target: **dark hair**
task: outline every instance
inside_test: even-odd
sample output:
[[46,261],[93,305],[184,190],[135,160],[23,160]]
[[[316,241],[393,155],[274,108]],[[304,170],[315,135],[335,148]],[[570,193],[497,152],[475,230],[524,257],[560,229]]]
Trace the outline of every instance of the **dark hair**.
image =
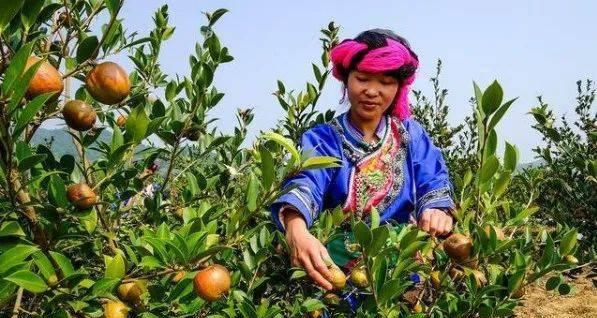
[[[413,58],[414,57],[418,61],[418,56],[411,48],[409,43],[406,39],[387,29],[381,29],[377,28],[362,32],[355,37],[353,40],[367,45],[369,48],[358,53],[353,57],[349,66],[347,69],[340,69],[344,79],[343,96],[340,103],[344,103],[346,98],[348,76],[351,71],[355,70],[357,66],[368,52],[375,49],[387,46],[387,38],[397,41],[406,47]],[[394,70],[385,71],[384,74],[395,78],[399,83],[413,75],[416,70],[416,66],[409,64],[405,64]],[[391,113],[391,108],[387,109],[386,113]]]
[[[387,46],[387,37],[398,42],[405,46],[413,57],[418,60],[417,53],[413,52],[408,41],[404,38],[398,35],[392,31],[387,29],[371,29],[363,32],[357,35],[353,40],[367,45],[368,49],[362,51],[356,54],[352,59],[348,68],[340,70],[343,75],[345,85],[348,78],[348,74],[352,71],[356,69],[357,65],[361,62],[365,55],[371,50]],[[384,74],[395,78],[400,82],[413,75],[417,67],[411,64],[406,64],[396,69],[385,72]]]

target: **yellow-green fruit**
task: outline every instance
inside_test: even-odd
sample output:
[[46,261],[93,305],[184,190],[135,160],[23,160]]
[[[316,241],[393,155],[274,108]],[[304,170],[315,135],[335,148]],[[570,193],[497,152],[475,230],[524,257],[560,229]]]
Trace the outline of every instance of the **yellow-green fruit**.
[[471,253],[472,249],[472,240],[468,237],[460,233],[456,233],[447,238],[444,243],[444,247],[445,251],[449,257],[453,260],[457,262],[462,262],[468,259]]
[[569,254],[565,256],[565,260],[570,264],[578,264],[579,261],[578,260],[575,256]]
[[129,308],[123,303],[121,301],[115,300],[110,300],[103,305],[104,310],[103,313],[103,317],[106,318],[124,318],[128,317]]
[[93,107],[86,103],[82,101],[78,100],[71,100],[65,104],[62,110],[62,114],[65,121],[68,126],[73,129],[80,131],[86,131],[93,128],[94,124],[96,120],[97,116],[96,112]]
[[198,272],[194,278],[194,288],[197,294],[206,301],[215,301],[228,292],[231,286],[231,278],[230,273],[227,268],[218,264],[214,264]]
[[369,283],[366,272],[363,268],[357,268],[353,269],[350,275],[350,282],[355,286],[360,288],[364,288],[368,286],[370,284]]
[[341,300],[339,296],[334,293],[328,292],[330,293],[326,293],[323,297],[323,301],[326,305],[333,306],[337,305],[339,304]]
[[438,289],[439,288],[441,284],[440,273],[439,271],[432,271],[430,274],[430,279],[434,288]]
[[56,275],[54,274],[49,277],[48,277],[47,281],[47,285],[50,287],[54,287],[58,285],[58,279]]
[[[27,97],[31,99],[42,94],[53,92],[57,93],[52,97],[54,98],[58,97],[63,90],[64,87],[62,79],[62,74],[52,65],[48,61],[43,61],[30,81],[26,93]],[[41,58],[34,56],[28,57],[25,67],[25,71],[29,69],[34,64],[41,60]]]
[[141,302],[141,295],[147,291],[146,286],[146,282],[141,280],[137,280],[135,281],[121,284],[118,288],[118,295],[120,299],[130,304],[137,304]]
[[330,282],[332,285],[334,289],[339,290],[343,289],[345,287],[347,278],[346,277],[346,276],[341,269],[336,266],[330,266],[329,269],[331,273],[331,277]]
[[103,63],[96,65],[87,75],[85,80],[87,91],[99,102],[110,105],[119,103],[129,95],[131,86],[128,75],[124,69],[117,64],[112,62],[103,62]]

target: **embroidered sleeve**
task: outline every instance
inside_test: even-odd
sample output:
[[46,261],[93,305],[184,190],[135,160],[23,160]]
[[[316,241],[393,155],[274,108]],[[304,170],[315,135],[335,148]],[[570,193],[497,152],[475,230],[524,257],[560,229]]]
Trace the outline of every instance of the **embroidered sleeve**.
[[[311,227],[313,223],[317,218],[324,205],[324,199],[336,168],[321,168],[315,169],[304,170],[285,180],[283,184],[283,193],[270,207],[270,211],[275,223],[282,232],[284,229],[280,215],[281,210],[287,205],[292,205],[304,217],[308,227]],[[326,125],[319,125],[305,132],[302,137],[301,142],[301,149],[308,157],[319,156],[333,156],[341,159],[341,149],[334,132]]]
[[441,152],[432,142],[426,131],[417,123],[413,121],[411,125],[413,128],[415,137],[412,142],[414,174],[414,178],[416,185],[416,190],[415,194],[416,200],[415,208],[416,218],[418,220],[422,212],[430,208],[440,209],[449,213],[454,209],[455,205],[453,199],[453,189],[449,177],[448,170]]

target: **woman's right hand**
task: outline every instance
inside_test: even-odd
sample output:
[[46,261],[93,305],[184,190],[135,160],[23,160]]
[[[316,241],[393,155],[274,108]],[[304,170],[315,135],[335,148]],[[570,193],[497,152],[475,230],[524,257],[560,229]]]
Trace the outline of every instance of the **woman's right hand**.
[[333,287],[329,280],[331,279],[331,273],[327,265],[333,263],[325,247],[320,241],[309,232],[305,220],[298,212],[291,210],[284,210],[284,225],[286,232],[286,239],[290,249],[291,262],[293,266],[304,268],[310,277],[318,284],[326,290],[332,290]]

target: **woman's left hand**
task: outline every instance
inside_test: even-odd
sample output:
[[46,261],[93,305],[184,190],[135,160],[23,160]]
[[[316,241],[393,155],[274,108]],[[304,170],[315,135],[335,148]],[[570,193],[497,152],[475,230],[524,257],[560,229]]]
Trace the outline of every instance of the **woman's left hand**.
[[419,228],[433,236],[442,236],[447,234],[451,232],[453,227],[453,221],[452,217],[447,212],[437,209],[430,208],[423,211],[420,217],[418,224]]

